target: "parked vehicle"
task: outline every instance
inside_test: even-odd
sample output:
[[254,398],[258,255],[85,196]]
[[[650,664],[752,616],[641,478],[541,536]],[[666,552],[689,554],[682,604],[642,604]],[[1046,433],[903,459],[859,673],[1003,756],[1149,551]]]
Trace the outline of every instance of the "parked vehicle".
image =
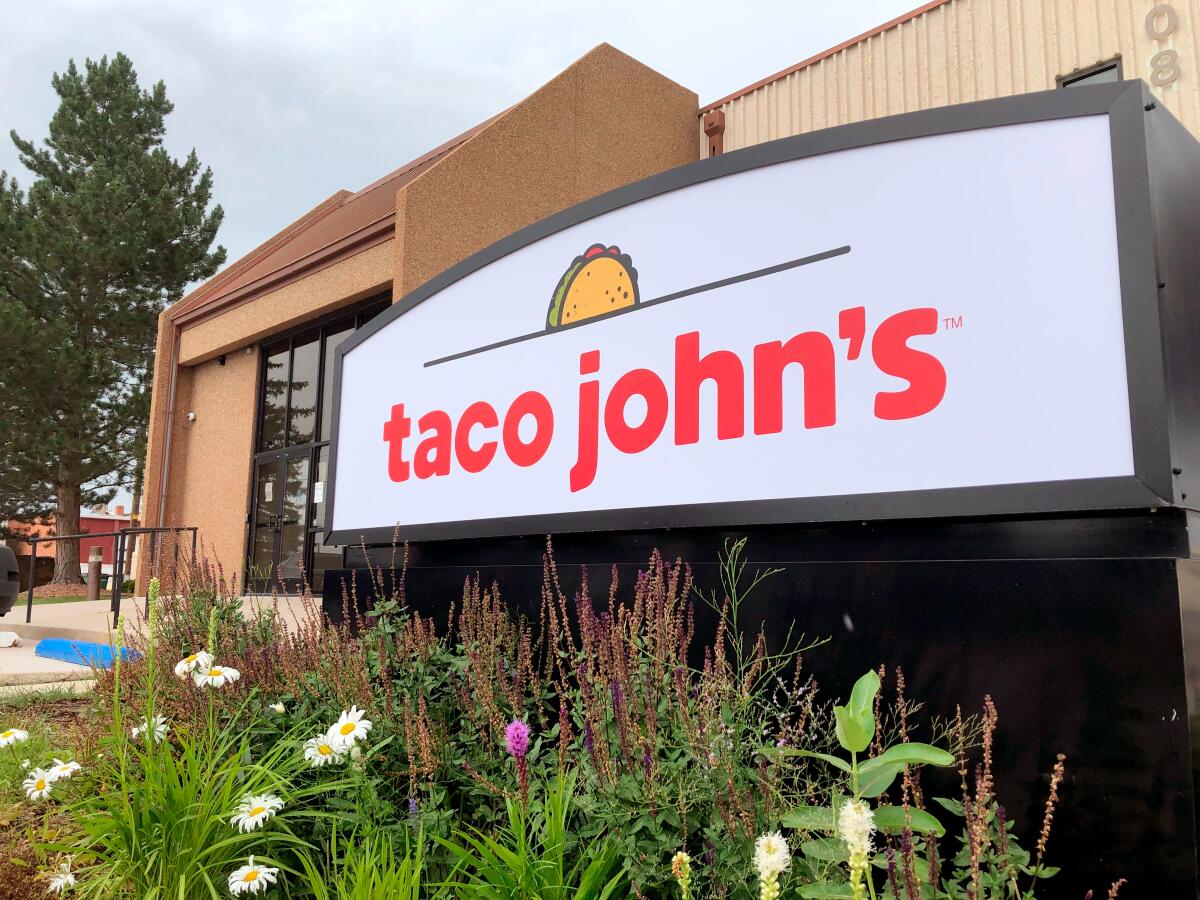
[[11,548],[0,544],[0,616],[6,615],[11,609],[20,591],[19,574],[15,554]]

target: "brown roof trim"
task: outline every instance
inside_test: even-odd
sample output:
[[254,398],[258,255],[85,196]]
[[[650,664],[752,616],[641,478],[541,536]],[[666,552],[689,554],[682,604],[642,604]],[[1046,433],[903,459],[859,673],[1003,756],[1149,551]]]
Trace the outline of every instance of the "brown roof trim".
[[347,198],[353,195],[345,189],[338,191],[307,212],[294,222],[250,251],[213,277],[192,291],[175,304],[171,309],[172,318],[177,318],[198,305],[203,303],[212,295],[219,292],[221,287],[252,266],[283,242],[322,218],[336,208]]
[[210,317],[227,311],[255,299],[260,295],[274,291],[357,254],[394,238],[395,212],[352,234],[258,280],[220,297],[218,302],[203,304],[174,317],[174,321],[182,327],[190,326]]
[[264,274],[252,281],[232,290],[225,290],[226,286],[278,249],[334,213],[353,207],[357,201],[375,191],[386,188],[389,182],[396,181],[428,164],[436,162],[504,115],[502,111],[353,193],[341,190],[191,293],[171,309],[172,320],[181,325],[192,324],[211,315],[276,289],[394,236],[395,208],[393,200],[388,211],[365,223],[352,233],[342,235],[332,242],[316,247],[303,257]]
[[932,0],[913,10],[859,35],[765,78],[703,107],[699,111],[700,116],[716,108],[746,95],[802,69],[815,64],[852,46],[907,22],[951,1],[949,0]]
[[353,202],[356,198],[417,167],[465,142],[488,126],[505,113],[507,108],[487,119],[391,172],[383,176],[358,191],[345,202]]

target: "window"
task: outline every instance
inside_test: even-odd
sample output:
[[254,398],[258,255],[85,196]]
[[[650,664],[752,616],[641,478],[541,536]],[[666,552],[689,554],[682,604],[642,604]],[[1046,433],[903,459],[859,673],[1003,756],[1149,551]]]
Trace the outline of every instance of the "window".
[[315,593],[322,591],[324,571],[341,566],[342,548],[323,545],[332,420],[335,348],[359,327],[390,305],[390,298],[376,298],[358,310],[268,344],[263,350],[258,413],[258,432],[253,469],[251,522],[245,585],[258,593],[280,588],[297,593],[307,580]]
[[1115,82],[1122,80],[1121,59],[1117,57],[1057,78],[1058,87],[1063,88],[1087,84]]

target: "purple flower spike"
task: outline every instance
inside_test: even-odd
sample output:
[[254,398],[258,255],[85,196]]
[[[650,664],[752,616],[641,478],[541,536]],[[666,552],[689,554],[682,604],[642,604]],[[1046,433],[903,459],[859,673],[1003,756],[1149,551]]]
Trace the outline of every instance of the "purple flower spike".
[[507,751],[516,759],[524,759],[528,751],[530,736],[530,730],[528,725],[519,719],[515,719],[505,728],[506,745]]

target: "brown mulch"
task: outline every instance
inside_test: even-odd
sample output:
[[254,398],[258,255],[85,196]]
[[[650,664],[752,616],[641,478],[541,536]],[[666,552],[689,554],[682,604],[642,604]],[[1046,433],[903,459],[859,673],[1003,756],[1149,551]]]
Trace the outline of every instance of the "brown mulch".
[[85,596],[87,591],[86,584],[78,583],[80,584],[47,584],[34,588],[34,598],[52,598],[70,596]]

